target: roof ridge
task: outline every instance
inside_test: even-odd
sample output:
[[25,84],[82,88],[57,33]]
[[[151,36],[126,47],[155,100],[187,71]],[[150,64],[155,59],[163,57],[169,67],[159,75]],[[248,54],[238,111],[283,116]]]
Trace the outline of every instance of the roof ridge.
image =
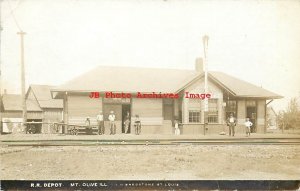
[[185,71],[198,72],[192,69],[187,69],[177,68],[173,68],[167,67],[169,68],[154,67],[150,67],[146,66],[148,67],[134,66],[123,66],[111,65],[113,66],[105,65],[97,65],[97,66],[91,69],[91,70],[94,69],[101,67],[112,68],[122,68],[127,69],[125,68],[140,69],[150,69],[165,70],[174,70]]
[[39,86],[50,87],[51,88],[52,87],[56,87],[54,85],[40,84],[30,84],[29,87],[35,87]]

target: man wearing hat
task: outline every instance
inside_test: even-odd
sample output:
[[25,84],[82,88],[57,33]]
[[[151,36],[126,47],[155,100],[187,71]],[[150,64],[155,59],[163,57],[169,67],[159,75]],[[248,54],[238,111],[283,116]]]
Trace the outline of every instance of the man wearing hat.
[[227,125],[229,128],[229,136],[233,135],[231,136],[234,136],[235,133],[236,119],[231,112],[230,115],[227,120]]
[[100,135],[104,134],[105,128],[104,127],[104,123],[102,111],[101,110],[97,116],[97,120],[98,130],[98,134]]
[[110,126],[110,134],[116,134],[116,130],[115,119],[116,118],[114,112],[115,111],[110,111],[110,113],[108,117]]

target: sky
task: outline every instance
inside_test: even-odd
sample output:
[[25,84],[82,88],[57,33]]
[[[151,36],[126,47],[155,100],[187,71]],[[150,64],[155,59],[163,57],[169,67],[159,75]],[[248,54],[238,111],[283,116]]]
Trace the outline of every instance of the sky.
[[25,56],[26,85],[37,84],[60,85],[73,78],[100,65],[187,69],[194,69],[196,58],[204,56],[202,38],[205,34],[209,36],[208,49],[208,69],[212,71],[221,71],[281,95],[284,99],[274,100],[271,104],[276,110],[285,109],[289,100],[294,97],[300,97],[300,0],[277,1],[273,0],[253,0],[249,1],[233,0],[213,1],[179,0],[54,0],[2,0],[1,13],[1,23],[3,29],[1,33],[1,51],[2,89],[7,89],[7,93],[20,93],[20,36],[16,33],[22,30],[27,33],[24,38]]

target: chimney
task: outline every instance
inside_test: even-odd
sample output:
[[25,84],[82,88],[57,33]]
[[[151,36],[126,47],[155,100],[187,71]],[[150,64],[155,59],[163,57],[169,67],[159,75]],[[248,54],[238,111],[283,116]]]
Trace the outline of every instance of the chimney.
[[196,58],[195,69],[197,72],[202,73],[204,72],[204,69],[203,58],[199,57],[200,58]]

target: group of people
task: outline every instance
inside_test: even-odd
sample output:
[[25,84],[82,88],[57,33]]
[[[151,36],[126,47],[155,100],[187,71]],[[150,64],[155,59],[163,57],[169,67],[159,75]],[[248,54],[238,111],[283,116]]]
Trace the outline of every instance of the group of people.
[[[103,111],[100,111],[96,118],[97,122],[98,130],[98,134],[100,135],[104,135],[105,133],[104,120],[104,116],[102,112]],[[108,117],[109,123],[110,135],[112,135],[116,134],[116,125],[115,120],[116,122],[116,116],[114,113],[114,111],[110,111],[110,113]],[[139,115],[135,115],[134,125],[135,129],[135,134],[138,135],[141,133],[141,122],[139,118]],[[124,132],[125,134],[129,133],[130,121],[130,114],[128,111],[124,119]],[[90,125],[90,119],[88,116],[85,123],[87,134],[92,134],[92,129]]]
[[[229,127],[229,136],[234,136],[235,134],[235,127],[237,123],[237,121],[233,114],[231,113],[226,122],[228,127]],[[100,111],[96,118],[97,120],[98,132],[99,136],[105,134],[104,119],[104,117],[102,111]],[[114,111],[110,111],[110,113],[108,117],[109,123],[110,135],[112,135],[116,134],[116,126],[115,122],[116,118]],[[130,122],[131,118],[129,112],[127,112],[126,117],[125,115],[123,126],[124,124],[124,132],[125,134],[129,133]],[[135,134],[138,135],[141,133],[141,122],[139,118],[139,115],[135,115],[134,125],[135,129]],[[246,118],[246,122],[244,123],[246,130],[246,137],[250,136],[251,130],[251,128],[253,125],[249,118]],[[90,119],[88,116],[85,123],[86,127],[87,125],[86,131],[87,129],[87,134],[92,134],[92,129],[90,125]],[[175,129],[175,135],[180,135],[179,122],[178,120],[175,120],[175,125],[174,123]]]
[[[234,136],[235,134],[235,127],[237,123],[237,121],[235,117],[234,117],[232,113],[231,113],[229,117],[228,117],[226,122],[228,127],[229,127],[229,136]],[[252,128],[253,124],[248,117],[247,119],[246,117],[246,122],[244,123],[246,130],[246,135],[247,137],[250,136],[251,130],[251,126]],[[179,121],[177,120],[175,120],[174,123],[175,131],[175,135],[180,135]]]
[[[231,113],[229,117],[227,119],[227,125],[229,128],[229,136],[234,136],[235,134],[235,127],[237,123],[237,121],[235,117],[234,117],[232,113]],[[244,123],[246,130],[246,135],[247,137],[250,136],[251,130],[251,126],[252,128],[253,124],[248,117],[247,119],[246,117],[246,122]]]
[[[126,134],[130,133],[130,128],[129,130],[130,124],[130,114],[128,111],[124,119],[124,133]],[[138,135],[141,133],[141,122],[139,118],[139,115],[135,115],[134,124],[135,130],[135,134]]]

